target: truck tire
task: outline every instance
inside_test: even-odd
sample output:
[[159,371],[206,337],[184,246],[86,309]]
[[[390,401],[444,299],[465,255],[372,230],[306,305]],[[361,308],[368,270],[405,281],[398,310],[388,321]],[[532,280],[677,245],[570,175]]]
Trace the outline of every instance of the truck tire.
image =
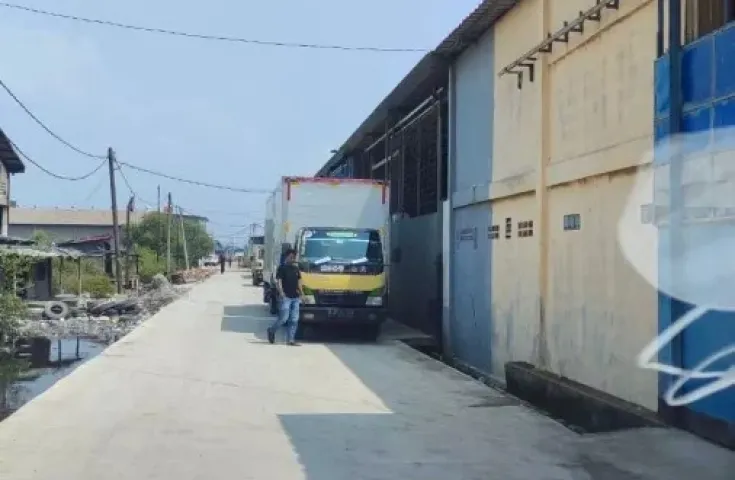
[[53,320],[58,320],[64,318],[69,315],[69,308],[64,302],[58,301],[52,301],[48,302],[44,309],[44,313],[47,318]]
[[381,329],[380,325],[370,325],[366,326],[360,328],[359,334],[362,341],[372,343],[376,343],[380,335]]

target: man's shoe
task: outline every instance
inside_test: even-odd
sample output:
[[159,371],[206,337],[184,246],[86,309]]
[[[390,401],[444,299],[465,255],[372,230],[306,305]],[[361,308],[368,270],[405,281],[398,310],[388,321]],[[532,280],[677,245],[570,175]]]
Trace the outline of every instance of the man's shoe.
[[292,346],[300,346],[302,345],[294,341],[292,341],[287,343],[289,344],[287,345]]
[[275,332],[272,328],[268,328],[267,333],[267,335],[269,343],[274,344],[275,342]]

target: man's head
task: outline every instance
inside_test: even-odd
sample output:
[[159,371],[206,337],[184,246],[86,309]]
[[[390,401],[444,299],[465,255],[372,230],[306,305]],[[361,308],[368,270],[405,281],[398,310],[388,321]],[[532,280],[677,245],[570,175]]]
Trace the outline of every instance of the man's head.
[[289,249],[287,250],[286,250],[284,259],[285,263],[290,264],[294,263],[296,258],[296,250],[294,249]]

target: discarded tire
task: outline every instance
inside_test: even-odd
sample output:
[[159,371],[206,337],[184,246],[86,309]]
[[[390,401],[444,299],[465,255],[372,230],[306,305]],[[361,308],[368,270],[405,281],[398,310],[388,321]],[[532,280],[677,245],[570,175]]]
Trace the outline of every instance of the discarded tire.
[[54,301],[47,304],[44,310],[44,314],[48,319],[56,320],[67,317],[69,313],[69,307],[65,303],[58,301]]

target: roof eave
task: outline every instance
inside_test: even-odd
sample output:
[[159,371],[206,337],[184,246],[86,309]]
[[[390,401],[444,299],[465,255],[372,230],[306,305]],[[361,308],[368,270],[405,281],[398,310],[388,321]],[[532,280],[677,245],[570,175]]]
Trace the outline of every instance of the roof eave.
[[[518,4],[521,0],[484,0],[431,52],[424,56],[361,124],[349,138],[318,171],[315,176],[324,176],[341,162],[354,149],[360,144],[362,140],[387,118],[390,110],[403,107],[406,101],[417,89],[425,86],[432,76],[438,81],[443,74],[448,76],[449,64],[479,39],[504,15]],[[432,95],[430,91],[426,96]]]
[[12,143],[1,128],[0,131],[0,160],[10,174],[25,173],[25,165],[14,149]]

